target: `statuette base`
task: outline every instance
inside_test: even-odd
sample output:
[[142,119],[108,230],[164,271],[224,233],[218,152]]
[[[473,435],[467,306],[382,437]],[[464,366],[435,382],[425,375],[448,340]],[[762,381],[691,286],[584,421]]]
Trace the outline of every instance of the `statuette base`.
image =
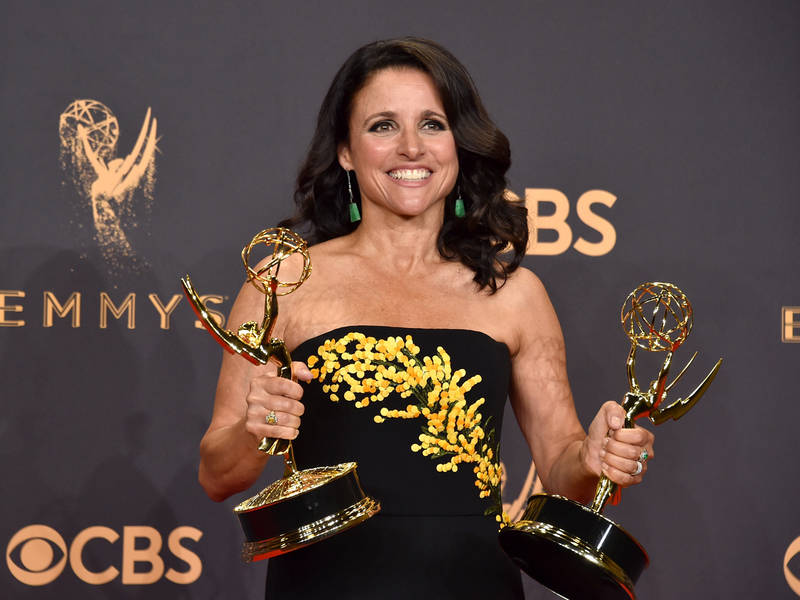
[[363,493],[356,471],[356,463],[351,462],[329,467],[321,467],[298,471],[275,482],[256,495],[235,507],[234,511],[239,518],[247,540],[243,545],[242,556],[245,562],[253,562],[293,551],[344,531],[376,514],[380,509],[380,503]]
[[622,528],[605,517],[576,502],[560,496],[535,494],[530,499],[524,515],[519,521],[503,529],[498,536],[504,550],[522,570],[557,594],[569,600],[635,600],[634,585],[649,561],[646,551],[635,539]]

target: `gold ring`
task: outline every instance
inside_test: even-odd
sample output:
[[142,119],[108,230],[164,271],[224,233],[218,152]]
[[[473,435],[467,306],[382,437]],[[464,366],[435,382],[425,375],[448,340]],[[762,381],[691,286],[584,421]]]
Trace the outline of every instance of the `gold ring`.
[[273,410],[270,410],[266,417],[266,423],[272,425],[277,424],[278,420],[276,414]]

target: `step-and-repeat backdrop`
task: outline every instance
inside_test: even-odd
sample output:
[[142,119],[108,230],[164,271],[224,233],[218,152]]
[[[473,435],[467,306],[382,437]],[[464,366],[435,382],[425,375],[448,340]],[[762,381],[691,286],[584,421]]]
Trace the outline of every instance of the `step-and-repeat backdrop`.
[[[695,329],[675,362],[701,352],[675,396],[688,393],[721,355],[726,360],[710,391],[685,419],[657,429],[657,453],[644,484],[623,494],[623,503],[607,512],[641,541],[653,561],[637,585],[641,598],[794,598],[800,595],[800,536],[797,378],[800,355],[800,201],[800,4],[792,0],[761,2],[425,2],[394,4],[346,0],[339,2],[5,2],[0,110],[0,398],[0,539],[6,555],[0,566],[0,588],[6,598],[262,598],[265,564],[243,565],[238,557],[242,534],[230,508],[279,474],[273,466],[254,490],[218,505],[207,499],[197,482],[198,443],[209,421],[221,351],[200,327],[179,288],[178,277],[189,272],[210,306],[223,320],[244,277],[237,254],[254,233],[290,215],[292,183],[312,132],[316,111],[335,70],[354,48],[375,39],[412,34],[435,39],[453,51],[469,68],[492,115],[511,140],[513,157],[509,188],[526,200],[535,231],[525,263],[548,287],[565,331],[571,379],[580,416],[586,425],[601,403],[626,392],[625,359],[629,344],[618,323],[621,301],[643,280],[673,281],[695,305]],[[502,456],[507,472],[503,493],[507,509],[514,517],[538,482],[527,450],[508,410]],[[526,578],[528,598],[548,598],[550,593]]]

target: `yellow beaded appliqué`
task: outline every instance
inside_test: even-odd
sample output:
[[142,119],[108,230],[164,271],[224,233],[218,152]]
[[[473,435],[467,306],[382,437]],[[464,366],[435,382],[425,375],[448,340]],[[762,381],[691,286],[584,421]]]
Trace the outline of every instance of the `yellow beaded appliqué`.
[[457,471],[461,464],[472,464],[480,498],[492,497],[493,501],[487,513],[495,513],[502,527],[509,520],[503,512],[500,496],[501,467],[494,438],[494,429],[487,430],[479,409],[486,399],[481,398],[469,404],[465,396],[481,379],[480,374],[467,378],[463,368],[453,372],[450,357],[441,346],[433,357],[419,356],[420,350],[411,336],[377,339],[358,332],[350,332],[338,339],[327,339],[307,361],[313,376],[323,384],[323,390],[333,402],[350,401],[359,409],[384,400],[395,391],[402,398],[414,397],[416,404],[409,403],[404,410],[383,408],[373,417],[376,423],[398,418],[409,419],[422,417],[426,421],[417,442],[411,445],[411,450],[433,459],[447,459],[435,465],[438,472]]

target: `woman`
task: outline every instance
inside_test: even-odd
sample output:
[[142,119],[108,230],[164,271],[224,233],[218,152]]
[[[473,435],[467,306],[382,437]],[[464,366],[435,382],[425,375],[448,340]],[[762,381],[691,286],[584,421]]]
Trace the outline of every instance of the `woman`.
[[[201,444],[200,480],[210,497],[219,501],[254,484],[268,458],[255,450],[261,437],[297,438],[294,451],[301,467],[356,460],[365,490],[382,502],[382,513],[341,535],[270,561],[266,596],[309,598],[405,598],[412,594],[441,597],[522,597],[520,575],[496,544],[497,523],[499,492],[498,447],[504,402],[508,394],[546,490],[587,502],[602,472],[623,487],[640,482],[647,467],[637,460],[644,449],[653,456],[653,435],[642,429],[622,429],[624,410],[613,401],[603,405],[585,434],[577,418],[566,374],[564,344],[558,321],[540,280],[519,265],[528,242],[525,207],[504,198],[505,175],[510,163],[507,138],[492,124],[464,67],[447,51],[430,41],[408,38],[372,43],[356,51],[338,72],[322,105],[312,145],[296,186],[297,215],[283,224],[311,229],[313,276],[293,294],[283,298],[275,336],[283,338],[294,356],[293,373],[303,384],[276,377],[274,367],[255,367],[233,356],[224,357],[211,425]],[[230,322],[244,322],[260,312],[264,296],[245,284],[232,309]]]

